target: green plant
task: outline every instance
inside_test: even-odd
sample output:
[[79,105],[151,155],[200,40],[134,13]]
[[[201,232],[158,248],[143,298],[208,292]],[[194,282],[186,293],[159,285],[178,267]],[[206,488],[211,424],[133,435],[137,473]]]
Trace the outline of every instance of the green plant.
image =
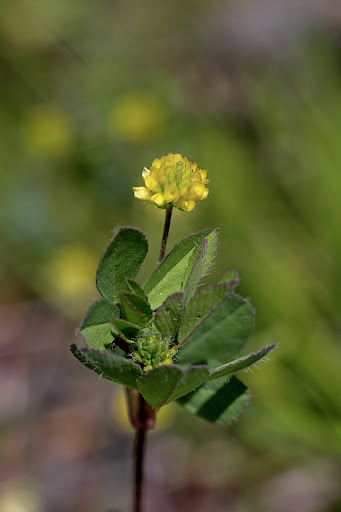
[[175,400],[189,411],[212,422],[225,425],[237,419],[249,398],[247,387],[233,375],[240,370],[244,369],[262,359],[276,346],[275,342],[251,354],[235,359],[235,355],[243,349],[254,323],[254,313],[248,301],[234,292],[240,280],[235,270],[227,270],[218,283],[199,287],[202,278],[207,275],[214,264],[218,245],[218,230],[207,229],[191,235],[181,241],[164,257],[173,206],[190,212],[198,201],[208,196],[206,173],[180,155],[171,155],[153,161],[151,170],[143,170],[146,187],[134,188],[137,198],[150,201],[167,210],[159,264],[142,286],[135,279],[148,251],[148,243],[144,234],[136,228],[126,227],[118,228],[103,255],[97,270],[97,288],[102,297],[90,307],[79,329],[88,344],[86,348],[71,347],[72,354],[86,367],[105,378],[126,386],[129,414],[132,426],[136,429],[135,470],[135,493],[134,512],[141,511],[143,476],[143,458],[146,430],[153,429],[157,410]]

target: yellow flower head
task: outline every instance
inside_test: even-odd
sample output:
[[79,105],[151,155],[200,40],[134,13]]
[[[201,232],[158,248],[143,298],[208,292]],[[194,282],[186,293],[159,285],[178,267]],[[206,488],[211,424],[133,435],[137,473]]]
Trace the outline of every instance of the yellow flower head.
[[196,201],[202,200],[207,198],[209,191],[205,186],[209,181],[206,177],[208,171],[199,169],[196,163],[191,162],[180,154],[170,154],[154,160],[150,169],[144,168],[142,175],[145,183],[145,187],[133,187],[135,198],[154,203],[158,208],[168,209],[174,206],[179,209],[185,211],[190,211],[194,209]]

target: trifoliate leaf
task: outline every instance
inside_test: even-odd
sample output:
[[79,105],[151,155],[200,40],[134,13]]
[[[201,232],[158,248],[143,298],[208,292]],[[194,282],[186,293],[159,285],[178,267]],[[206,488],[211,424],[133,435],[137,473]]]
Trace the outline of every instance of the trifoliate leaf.
[[[214,311],[231,292],[231,283],[221,283],[209,286],[200,290],[192,297],[183,311],[179,327],[177,340],[179,345],[182,345],[208,318]],[[203,354],[205,359],[207,357]]]
[[[179,364],[187,363],[192,364],[199,361],[212,359],[220,361],[224,361],[240,351],[243,347],[248,337],[253,326],[254,317],[254,313],[248,301],[237,295],[232,294],[225,298],[222,302],[214,311],[187,340],[179,352]],[[186,322],[183,327],[180,322],[179,335],[181,331],[181,339],[185,339],[191,328],[191,319],[193,314],[198,317],[201,313],[199,307],[195,308],[194,296],[189,303],[186,309],[188,308]],[[190,305],[193,300],[193,306]],[[198,318],[198,322],[202,319]]]

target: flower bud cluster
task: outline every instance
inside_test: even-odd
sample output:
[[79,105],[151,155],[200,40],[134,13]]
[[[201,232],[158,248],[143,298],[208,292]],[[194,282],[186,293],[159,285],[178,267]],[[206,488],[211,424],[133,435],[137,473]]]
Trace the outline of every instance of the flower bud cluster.
[[172,357],[176,354],[177,350],[176,348],[169,348],[168,341],[162,338],[161,334],[156,330],[148,328],[140,332],[140,334],[136,341],[137,346],[136,350],[132,355],[132,359],[136,362],[142,364],[146,373],[156,366],[173,364],[173,360]]
[[139,199],[154,203],[159,208],[167,209],[174,207],[184,211],[190,211],[194,209],[196,201],[202,200],[207,198],[209,191],[205,186],[209,181],[207,178],[207,171],[199,169],[196,163],[191,162],[180,154],[170,154],[154,160],[150,169],[144,168],[142,175],[145,183],[145,187],[134,187],[134,196]]

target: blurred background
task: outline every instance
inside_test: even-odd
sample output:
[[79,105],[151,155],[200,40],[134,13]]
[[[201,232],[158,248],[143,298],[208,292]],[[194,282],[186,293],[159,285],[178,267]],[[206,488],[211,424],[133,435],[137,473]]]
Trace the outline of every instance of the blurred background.
[[338,0],[140,1],[134,0],[2,0],[0,4],[0,232],[1,240],[0,263],[0,508],[1,512],[102,512],[130,510],[132,429],[128,425],[120,388],[88,372],[68,352],[85,310],[96,296],[95,279],[96,265],[116,225],[133,225],[145,232],[150,242],[150,252],[139,278],[142,283],[157,261],[164,213],[133,199],[132,187],[143,185],[141,171],[156,157],[178,151],[208,171],[210,194],[191,214],[179,212],[173,218],[169,247],[190,233],[208,227],[220,227],[220,250],[212,279],[231,266],[238,269],[242,280],[238,292],[250,298],[256,310],[256,325],[246,353],[276,339],[280,344],[267,363],[239,376],[250,388],[253,399],[238,423],[228,428],[215,427],[189,415],[175,404],[165,408],[157,429],[150,435],[147,460],[147,510],[214,512],[337,512],[341,510],[341,349],[340,344],[341,322],[341,8]]

